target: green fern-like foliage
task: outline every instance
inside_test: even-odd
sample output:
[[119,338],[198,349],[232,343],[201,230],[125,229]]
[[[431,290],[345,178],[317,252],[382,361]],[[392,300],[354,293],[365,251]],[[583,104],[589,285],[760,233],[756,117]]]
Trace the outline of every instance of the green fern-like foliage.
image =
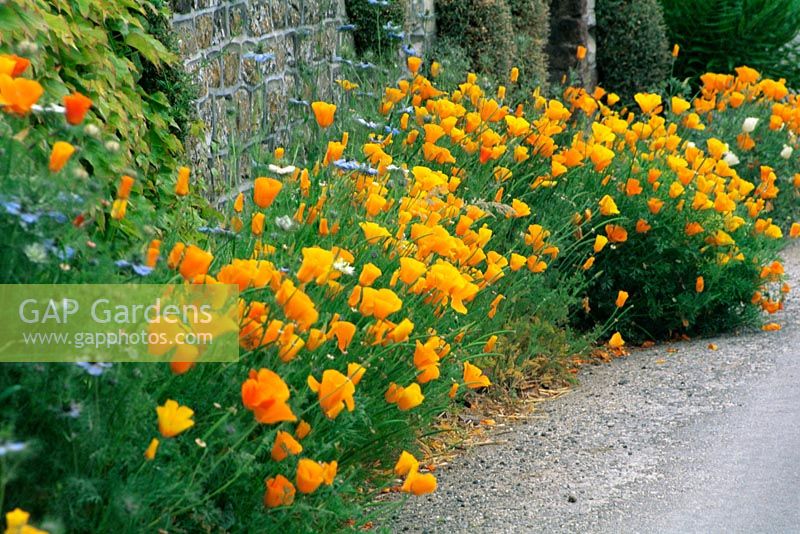
[[757,69],[773,77],[785,77],[792,85],[800,82],[797,45],[792,43],[800,32],[800,0],[662,0],[666,21],[671,39],[682,48],[676,63],[676,74],[682,77],[695,77],[707,71],[730,72],[737,66],[746,65]]
[[638,91],[652,90],[669,76],[670,63],[669,48],[663,16],[658,0],[598,0],[596,5],[597,25],[597,65],[600,84],[608,90],[616,92],[628,99]]

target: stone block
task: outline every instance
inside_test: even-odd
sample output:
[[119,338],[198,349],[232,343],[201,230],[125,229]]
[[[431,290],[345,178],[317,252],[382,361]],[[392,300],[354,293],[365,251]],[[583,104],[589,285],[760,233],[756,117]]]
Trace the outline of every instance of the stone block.
[[201,77],[201,82],[204,82],[208,90],[219,89],[223,87],[222,78],[222,59],[220,53],[211,53],[200,63],[201,67],[200,75]]
[[295,28],[303,24],[302,19],[302,8],[301,4],[302,0],[283,0],[283,3],[286,7],[286,16],[287,26],[291,28]]
[[273,26],[275,30],[287,28],[288,24],[287,19],[287,11],[286,0],[270,0],[270,7],[272,15]]
[[172,25],[172,28],[175,33],[177,38],[178,50],[181,56],[181,57],[188,58],[193,56],[198,52],[198,48],[193,20],[186,20],[181,22],[177,22]]
[[192,0],[174,0],[171,2],[171,6],[173,13],[180,14],[186,14],[192,11],[194,5]]
[[223,80],[223,85],[226,87],[231,87],[238,84],[240,77],[241,54],[240,49],[240,45],[236,44],[228,44],[223,52],[222,58]]
[[255,2],[248,2],[248,20],[249,34],[254,37],[260,37],[274,32],[273,16],[269,5],[266,0],[262,0]]
[[238,133],[245,142],[251,138],[254,132],[253,115],[251,105],[251,96],[248,90],[242,88],[236,91],[233,98],[233,104],[235,108],[236,126]]
[[228,18],[229,34],[231,37],[244,36],[248,34],[248,12],[246,3],[233,6],[230,6],[228,10]]
[[229,41],[230,37],[230,34],[228,26],[228,10],[226,6],[220,8],[213,13],[213,24],[212,45],[220,45]]
[[195,20],[195,32],[197,47],[201,50],[208,48],[212,45],[214,30],[213,14],[209,13],[199,15]]

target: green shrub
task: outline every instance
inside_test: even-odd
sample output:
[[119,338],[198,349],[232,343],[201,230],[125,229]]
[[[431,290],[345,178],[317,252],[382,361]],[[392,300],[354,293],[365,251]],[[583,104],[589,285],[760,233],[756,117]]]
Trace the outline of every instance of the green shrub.
[[731,72],[734,67],[745,65],[758,69],[775,78],[784,77],[794,86],[800,81],[800,70],[797,59],[797,45],[792,43],[800,30],[800,0],[760,0],[744,2],[740,0],[662,0],[665,20],[668,26],[671,39],[682,48],[675,67],[681,77],[695,77],[707,71],[720,72]]
[[371,4],[366,0],[346,0],[345,5],[349,21],[356,26],[353,35],[356,53],[360,55],[369,55],[383,59],[390,58],[397,48],[398,38],[392,36],[403,32],[405,19],[405,6],[403,0],[388,0],[387,5],[377,4]]
[[517,46],[511,11],[505,0],[437,0],[435,5],[438,37],[458,44],[469,54],[472,69],[478,72],[490,75],[498,79],[505,79],[514,63],[517,56]]
[[508,0],[513,22],[517,52],[516,65],[520,70],[520,78],[523,82],[524,88],[528,89],[545,84],[548,78],[548,59],[545,49],[549,36],[549,4],[544,0]]
[[668,78],[670,71],[669,43],[667,39],[663,14],[658,0],[598,0],[596,7],[597,23],[597,65],[599,82],[605,89],[619,93],[623,97],[631,97],[634,93],[652,89]]

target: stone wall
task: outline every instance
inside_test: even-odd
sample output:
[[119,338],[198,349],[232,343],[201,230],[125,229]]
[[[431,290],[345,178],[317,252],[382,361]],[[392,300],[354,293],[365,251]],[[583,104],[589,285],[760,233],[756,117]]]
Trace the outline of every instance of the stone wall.
[[[231,188],[251,167],[253,151],[285,143],[293,125],[309,109],[291,102],[295,100],[330,99],[339,70],[338,58],[352,53],[352,36],[339,28],[347,22],[344,0],[172,0],[174,15],[172,20],[186,68],[193,76],[199,90],[197,113],[202,125],[195,138],[187,141],[187,150],[197,172],[203,175],[213,194]],[[594,29],[594,0],[551,0],[551,32],[548,48],[552,79],[557,82],[568,70],[577,68],[585,85],[596,84]],[[434,0],[401,0],[406,3],[406,40],[420,53],[431,47],[435,36]],[[578,44],[588,47],[587,59],[579,64],[574,57]]]
[[[550,38],[548,46],[548,53],[550,61],[550,76],[552,81],[558,83],[571,69],[576,70],[585,86],[592,87],[597,84],[596,57],[596,45],[594,36],[595,20],[595,0],[550,0]],[[576,52],[579,44],[587,48],[587,54],[584,61],[578,62],[576,58]]]
[[198,137],[187,142],[189,156],[198,172],[203,174],[213,194],[238,181],[239,174],[250,170],[249,156],[264,141],[275,146],[286,140],[294,117],[308,109],[290,104],[290,98],[329,98],[339,68],[335,58],[352,46],[350,34],[336,30],[346,22],[344,0],[173,0],[173,26],[187,70],[192,74],[199,90],[199,97],[196,103],[198,116],[203,125]]
[[405,0],[406,4],[406,26],[405,30],[411,45],[419,52],[423,52],[431,46],[435,37],[436,26],[434,8],[435,0]]

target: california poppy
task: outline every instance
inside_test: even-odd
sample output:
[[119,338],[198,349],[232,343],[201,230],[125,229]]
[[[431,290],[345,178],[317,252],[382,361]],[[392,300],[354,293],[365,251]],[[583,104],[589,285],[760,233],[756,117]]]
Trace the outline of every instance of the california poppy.
[[296,417],[287,403],[290,393],[288,387],[278,374],[270,370],[262,368],[258,371],[251,370],[248,379],[243,382],[241,389],[242,400],[245,407],[253,412],[257,421],[266,424],[273,424],[284,421],[295,421]]
[[420,474],[415,470],[410,472],[402,486],[402,491],[411,493],[417,496],[434,492],[437,486],[437,482],[435,477],[432,473]]
[[277,475],[276,477],[265,480],[266,489],[264,496],[264,505],[270,508],[281,506],[290,506],[294,501],[296,491],[295,487],[287,478],[282,475]]
[[323,128],[327,128],[333,124],[335,114],[337,107],[336,105],[320,101],[316,101],[311,104],[311,107],[318,125]]
[[64,96],[63,100],[65,108],[65,116],[68,123],[72,125],[78,125],[83,121],[88,111],[92,105],[92,100],[80,93],[75,92],[71,94]]
[[307,381],[309,388],[318,395],[320,405],[328,419],[335,419],[345,407],[351,412],[355,407],[353,396],[355,392],[355,384],[349,377],[344,375],[338,371],[331,369],[327,369],[323,373],[321,382],[318,382],[313,376],[309,375]]
[[179,168],[178,172],[178,176],[175,188],[176,195],[180,196],[184,196],[188,195],[189,191],[189,185],[190,169],[184,166]]
[[257,206],[263,209],[268,208],[273,202],[275,198],[281,190],[283,185],[280,181],[272,178],[263,177],[255,178],[254,185],[254,201]]
[[625,342],[619,332],[615,332],[611,337],[607,345],[611,348],[618,349],[624,346]]
[[0,74],[0,106],[4,107],[6,111],[19,115],[24,115],[30,112],[31,108],[39,99],[43,93],[44,89],[38,82],[23,78],[14,78],[5,74]]
[[327,485],[332,485],[337,469],[337,462],[323,463],[318,462],[305,458],[299,460],[297,467],[296,478],[297,489],[301,492],[307,494],[315,492],[323,482]]
[[156,409],[158,417],[158,421],[159,431],[164,437],[169,438],[173,437],[192,427],[195,423],[192,419],[194,413],[192,409],[179,405],[175,400],[167,400],[163,406],[158,406]]
[[464,362],[463,367],[463,381],[468,388],[475,389],[483,387],[487,387],[491,385],[490,379],[486,376],[480,368],[468,362]]
[[69,143],[61,141],[57,141],[53,146],[50,157],[49,166],[49,170],[52,172],[59,172],[65,165],[75,151],[74,146]]
[[150,461],[154,459],[160,442],[157,438],[153,438],[149,444],[147,448],[144,453],[146,460]]
[[275,441],[271,453],[272,459],[278,462],[282,461],[290,455],[296,455],[302,452],[303,448],[301,444],[294,439],[291,434],[285,431],[279,431],[276,435]]
[[192,280],[198,275],[206,274],[214,258],[213,254],[194,245],[189,245],[183,252],[183,258],[180,264],[179,271],[182,276],[187,280]]

